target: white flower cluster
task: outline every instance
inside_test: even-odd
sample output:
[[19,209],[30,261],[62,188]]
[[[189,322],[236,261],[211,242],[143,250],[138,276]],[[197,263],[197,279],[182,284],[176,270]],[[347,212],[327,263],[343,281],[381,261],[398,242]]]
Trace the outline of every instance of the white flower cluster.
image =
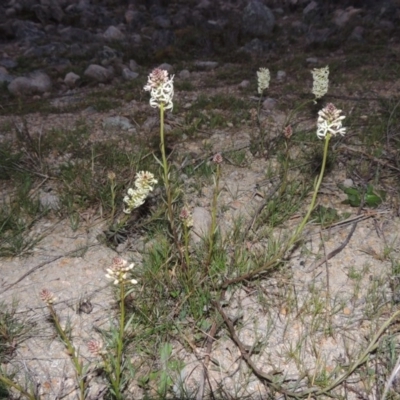
[[127,280],[128,272],[133,269],[134,265],[133,263],[130,264],[125,260],[119,257],[115,257],[112,261],[112,265],[107,269],[106,268],[107,273],[105,276],[110,279],[113,279],[115,285],[123,284],[128,283],[135,284],[139,283],[135,279]]
[[327,66],[323,68],[315,68],[312,70],[313,80],[313,85],[312,92],[315,96],[316,99],[322,98],[328,91],[329,81],[329,66]]
[[124,210],[125,213],[129,214],[136,208],[144,204],[145,200],[150,192],[154,189],[154,186],[158,181],[155,179],[153,174],[147,171],[141,171],[136,174],[135,189],[129,188],[126,195],[123,200],[127,206]]
[[264,93],[262,92],[269,87],[270,79],[270,72],[268,68],[260,68],[258,72],[257,70],[258,86],[258,93],[260,94]]
[[327,135],[334,136],[338,134],[344,136],[346,132],[346,128],[342,126],[342,121],[346,117],[340,115],[342,110],[337,109],[332,103],[328,103],[323,109],[318,112],[317,129],[317,135],[319,139],[326,138]]
[[149,91],[151,95],[150,101],[150,105],[155,108],[160,108],[162,103],[165,110],[172,109],[173,105],[172,99],[174,94],[173,80],[174,76],[168,77],[168,72],[159,68],[157,68],[152,71],[148,77],[148,81],[144,88],[145,91]]

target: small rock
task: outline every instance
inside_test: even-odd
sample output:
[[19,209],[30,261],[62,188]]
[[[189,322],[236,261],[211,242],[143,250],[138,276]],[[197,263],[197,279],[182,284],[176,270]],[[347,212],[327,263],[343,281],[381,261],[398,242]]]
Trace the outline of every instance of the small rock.
[[360,26],[356,26],[353,30],[349,37],[350,40],[353,40],[361,42],[365,39],[363,38],[364,28]]
[[113,63],[115,63],[119,60],[122,60],[122,53],[118,51],[117,51],[112,48],[108,46],[103,46],[103,48],[97,52],[97,58],[101,60],[101,64],[104,66],[109,65]]
[[209,9],[211,6],[211,2],[208,0],[201,0],[196,6],[197,9]]
[[165,29],[170,28],[171,24],[171,20],[168,17],[160,15],[155,17],[154,17],[153,21],[154,23],[157,27]]
[[303,10],[303,16],[305,16],[311,12],[316,10],[318,8],[318,4],[315,1],[311,1]]
[[255,38],[251,40],[252,41],[246,43],[240,50],[241,51],[245,53],[252,54],[261,54],[269,51],[272,47],[270,43],[266,41],[263,41],[258,38]]
[[346,315],[351,315],[351,309],[347,307],[346,306],[343,310],[343,314]]
[[113,76],[112,72],[105,68],[99,65],[96,64],[92,64],[85,70],[84,75],[87,77],[98,82],[103,82],[101,83],[109,82],[113,77]]
[[82,29],[69,26],[67,27],[59,30],[59,33],[63,40],[68,41],[73,43],[76,42],[88,42],[94,38],[93,34],[90,31]]
[[8,69],[12,69],[17,67],[18,64],[13,59],[7,58],[4,58],[0,59],[0,66],[4,67]]
[[230,207],[235,210],[237,210],[243,207],[243,203],[242,202],[238,200],[235,200],[230,203]]
[[122,77],[126,80],[133,80],[137,78],[140,75],[136,72],[131,71],[129,68],[123,68],[122,71]]
[[317,29],[312,28],[307,32],[306,37],[306,42],[308,45],[325,43],[330,36],[334,33],[334,29],[327,28]]
[[269,35],[272,31],[275,25],[275,18],[271,10],[266,6],[259,1],[255,0],[251,0],[243,10],[242,21],[242,27],[244,32],[257,37]]
[[111,26],[107,28],[103,35],[106,40],[113,41],[123,40],[125,39],[125,35],[117,28],[113,26]]
[[181,70],[178,75],[179,78],[184,80],[188,80],[190,77],[190,72],[186,69],[182,70]]
[[340,28],[344,27],[350,20],[353,16],[361,12],[361,9],[356,9],[353,7],[349,7],[345,10],[339,9],[335,11],[333,19],[334,24]]
[[159,123],[158,117],[156,117],[150,116],[144,121],[141,127],[145,132],[149,132],[158,127]]
[[293,21],[291,24],[291,30],[296,34],[303,34],[307,31],[308,27],[308,25],[300,21]]
[[8,17],[13,17],[16,15],[16,11],[15,8],[7,8],[5,12],[5,15]]
[[306,60],[307,63],[312,64],[317,64],[318,62],[318,58],[316,57],[308,57]]
[[268,99],[264,100],[262,105],[263,109],[267,110],[271,110],[275,108],[276,104],[276,100],[272,98],[266,98]]
[[47,92],[51,90],[52,85],[50,77],[46,74],[42,72],[35,72],[26,77],[19,77],[13,80],[8,86],[8,90],[14,95],[19,96],[23,95],[40,94]]
[[103,122],[103,128],[107,129],[108,128],[119,128],[123,130],[127,130],[134,129],[134,125],[130,122],[128,118],[120,116],[115,116],[117,117],[110,117],[106,118]]
[[80,78],[81,77],[73,72],[68,72],[70,73],[67,73],[64,79],[64,83],[70,88],[71,88],[75,87],[77,82]]
[[216,68],[218,66],[218,62],[210,61],[196,61],[195,63],[194,61],[194,66],[200,69],[208,70],[212,70]]
[[139,68],[139,66],[135,60],[129,60],[129,69],[134,72],[138,72],[137,71]]
[[0,66],[0,84],[5,83],[9,83],[14,79],[8,72],[6,68]]
[[386,20],[380,20],[378,24],[378,27],[383,30],[389,32],[393,31],[395,27],[395,24],[394,26],[393,22]]
[[44,25],[54,20],[60,23],[63,19],[65,15],[60,6],[53,0],[52,4],[46,5],[38,4],[34,5],[31,9],[35,14],[37,19]]
[[349,179],[345,179],[342,183],[342,184],[345,188],[349,188],[354,187],[354,181],[352,179],[348,178]]
[[89,386],[87,392],[85,395],[86,400],[96,400],[103,399],[107,392],[108,387],[105,384],[92,381]]
[[285,80],[286,76],[286,72],[285,71],[279,70],[277,73],[277,80],[279,81],[281,81]]
[[18,39],[27,39],[31,41],[37,39],[42,38],[46,35],[41,29],[40,23],[39,25],[31,21],[17,20],[12,23],[12,27],[15,35]]
[[191,240],[195,243],[199,243],[205,236],[209,235],[211,224],[211,215],[209,211],[202,207],[194,207],[192,214],[193,222],[193,226],[191,230]]
[[173,73],[173,69],[172,65],[171,65],[167,63],[164,63],[158,66],[159,69],[166,70],[169,74]]
[[60,207],[60,199],[58,195],[50,191],[40,191],[39,196],[39,200],[41,208],[43,209],[58,210]]
[[245,89],[249,87],[250,85],[250,81],[248,80],[244,80],[237,86],[241,89]]

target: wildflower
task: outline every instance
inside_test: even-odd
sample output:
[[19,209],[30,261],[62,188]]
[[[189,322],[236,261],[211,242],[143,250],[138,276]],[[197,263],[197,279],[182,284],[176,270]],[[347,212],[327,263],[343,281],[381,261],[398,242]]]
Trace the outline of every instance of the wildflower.
[[147,171],[141,171],[136,174],[135,189],[129,188],[126,195],[123,199],[123,201],[127,206],[124,210],[125,213],[130,214],[134,209],[139,207],[144,204],[145,200],[150,192],[154,189],[153,185],[157,184],[158,181],[155,179],[153,174]]
[[56,298],[52,292],[47,289],[42,289],[39,294],[39,296],[43,302],[47,304],[48,305],[53,304],[56,299]]
[[182,221],[184,225],[188,228],[192,227],[193,225],[193,220],[192,216],[189,211],[185,206],[181,211],[179,217]]
[[269,87],[270,77],[270,72],[268,68],[260,68],[258,72],[257,70],[258,84],[258,93],[260,94],[264,93],[262,92]]
[[220,153],[216,153],[218,154],[215,154],[213,158],[213,162],[217,164],[221,164],[223,162],[223,158],[221,154]]
[[168,72],[159,68],[157,68],[152,71],[148,77],[148,81],[144,88],[145,91],[149,91],[151,95],[150,101],[150,105],[155,108],[160,108],[161,104],[163,104],[165,110],[171,109],[172,111],[173,106],[172,99],[174,94],[173,81],[174,75],[168,78]]
[[346,117],[339,114],[343,111],[338,109],[331,103],[329,103],[323,109],[318,112],[317,129],[317,134],[318,138],[322,139],[329,135],[335,136],[338,134],[344,136],[346,132],[346,128],[342,126],[342,120]]
[[313,85],[312,92],[315,96],[316,99],[322,98],[327,92],[328,91],[329,79],[329,66],[327,66],[323,68],[314,68],[312,72],[313,78]]
[[107,176],[110,181],[114,181],[116,177],[116,174],[114,173],[115,172],[109,171],[107,175]]
[[125,260],[120,257],[115,257],[112,261],[112,265],[106,269],[107,273],[105,276],[110,279],[113,279],[115,285],[128,283],[129,282],[132,284],[138,284],[137,280],[133,279],[129,280],[127,279],[129,271],[133,269],[134,265],[133,263],[130,264]]
[[87,344],[88,349],[93,356],[99,356],[103,354],[104,353],[103,348],[103,342],[96,340],[90,340]]
[[152,191],[153,189],[153,185],[157,184],[158,182],[155,178],[154,180],[154,175],[151,173],[147,171],[141,171],[136,174],[136,178],[135,185],[137,189],[142,190]]
[[283,135],[286,140],[290,140],[291,137],[293,133],[293,130],[291,126],[289,125],[284,128],[284,130]]

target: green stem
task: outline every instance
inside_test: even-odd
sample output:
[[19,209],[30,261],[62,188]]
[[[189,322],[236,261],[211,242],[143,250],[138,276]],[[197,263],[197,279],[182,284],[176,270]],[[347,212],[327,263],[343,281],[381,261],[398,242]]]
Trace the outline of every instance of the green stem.
[[213,199],[211,213],[212,211],[211,218],[211,223],[209,237],[209,248],[205,274],[207,275],[208,271],[211,261],[214,249],[215,236],[217,223],[217,204],[219,193],[220,168],[220,164],[217,164],[216,168],[215,185]]
[[179,242],[174,220],[173,206],[172,203],[173,203],[171,187],[169,180],[169,168],[165,148],[164,120],[164,105],[162,102],[160,105],[160,148],[162,156],[162,160],[164,179],[164,184],[166,192],[167,200],[167,209],[169,222],[175,245],[178,251],[181,262],[182,268],[186,269],[185,259]]
[[306,100],[306,101],[302,103],[297,107],[292,110],[291,111],[288,117],[285,122],[285,126],[289,125],[292,118],[298,111],[309,103],[313,102],[316,100],[314,99],[312,100]]
[[332,135],[328,134],[325,138],[325,143],[324,148],[323,159],[320,174],[318,178],[317,182],[315,186],[313,195],[308,211],[306,215],[296,230],[295,233],[289,242],[288,247],[289,249],[292,244],[296,241],[298,237],[304,229],[305,226],[314,208],[319,189],[323,178],[326,165],[330,138],[331,140],[331,136]]
[[284,193],[286,189],[287,185],[287,180],[289,165],[289,140],[285,140],[285,151],[286,149],[285,155],[284,170],[282,180],[282,184],[279,191],[279,196],[282,196]]
[[120,282],[120,314],[119,329],[117,341],[117,355],[115,367],[115,378],[113,384],[116,398],[121,399],[120,387],[121,379],[122,356],[123,354],[124,332],[125,328],[125,286],[124,282]]
[[53,304],[47,304],[53,321],[57,331],[67,349],[68,353],[72,360],[75,367],[77,379],[80,390],[80,399],[83,400],[85,399],[85,385],[83,373],[83,366],[79,359],[75,348],[68,337],[63,328],[61,327],[59,319],[52,305]]
[[29,399],[30,400],[36,400],[37,398],[33,395],[32,395],[27,392],[18,384],[12,381],[12,380],[1,374],[0,375],[0,382],[1,382],[7,387],[12,387],[16,390],[22,395]]
[[285,254],[298,239],[299,236],[303,230],[314,208],[319,188],[321,184],[325,169],[328,151],[329,142],[331,137],[332,136],[328,134],[325,139],[325,144],[324,149],[323,160],[320,174],[314,189],[314,193],[312,199],[309,209],[307,213],[293,235],[285,246],[267,263],[261,267],[254,270],[250,272],[235,278],[225,280],[221,285],[221,288],[224,289],[233,284],[238,283],[244,280],[249,279],[274,267],[281,261]]
[[111,192],[111,208],[112,206],[111,215],[111,220],[115,219],[114,218],[115,212],[115,191],[116,185],[114,184],[114,180],[111,180],[111,188],[110,186]]
[[189,270],[190,266],[190,262],[189,247],[189,230],[186,224],[184,222],[183,224],[184,236],[185,252],[185,256],[186,266]]

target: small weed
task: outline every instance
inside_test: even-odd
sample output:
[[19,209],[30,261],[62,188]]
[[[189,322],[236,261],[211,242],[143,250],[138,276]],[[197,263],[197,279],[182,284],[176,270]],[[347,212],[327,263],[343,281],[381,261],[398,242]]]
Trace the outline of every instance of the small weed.
[[363,205],[370,207],[376,207],[380,205],[385,199],[386,195],[385,191],[381,190],[377,190],[373,188],[373,185],[369,184],[364,192],[360,189],[352,188],[342,188],[343,192],[347,194],[348,198],[345,202],[349,204],[353,207],[358,207],[361,205],[361,201],[363,201]]
[[317,223],[321,224],[322,227],[326,227],[340,220],[341,218],[338,213],[337,210],[329,207],[327,208],[321,205],[318,205],[313,211],[311,215],[311,218]]

